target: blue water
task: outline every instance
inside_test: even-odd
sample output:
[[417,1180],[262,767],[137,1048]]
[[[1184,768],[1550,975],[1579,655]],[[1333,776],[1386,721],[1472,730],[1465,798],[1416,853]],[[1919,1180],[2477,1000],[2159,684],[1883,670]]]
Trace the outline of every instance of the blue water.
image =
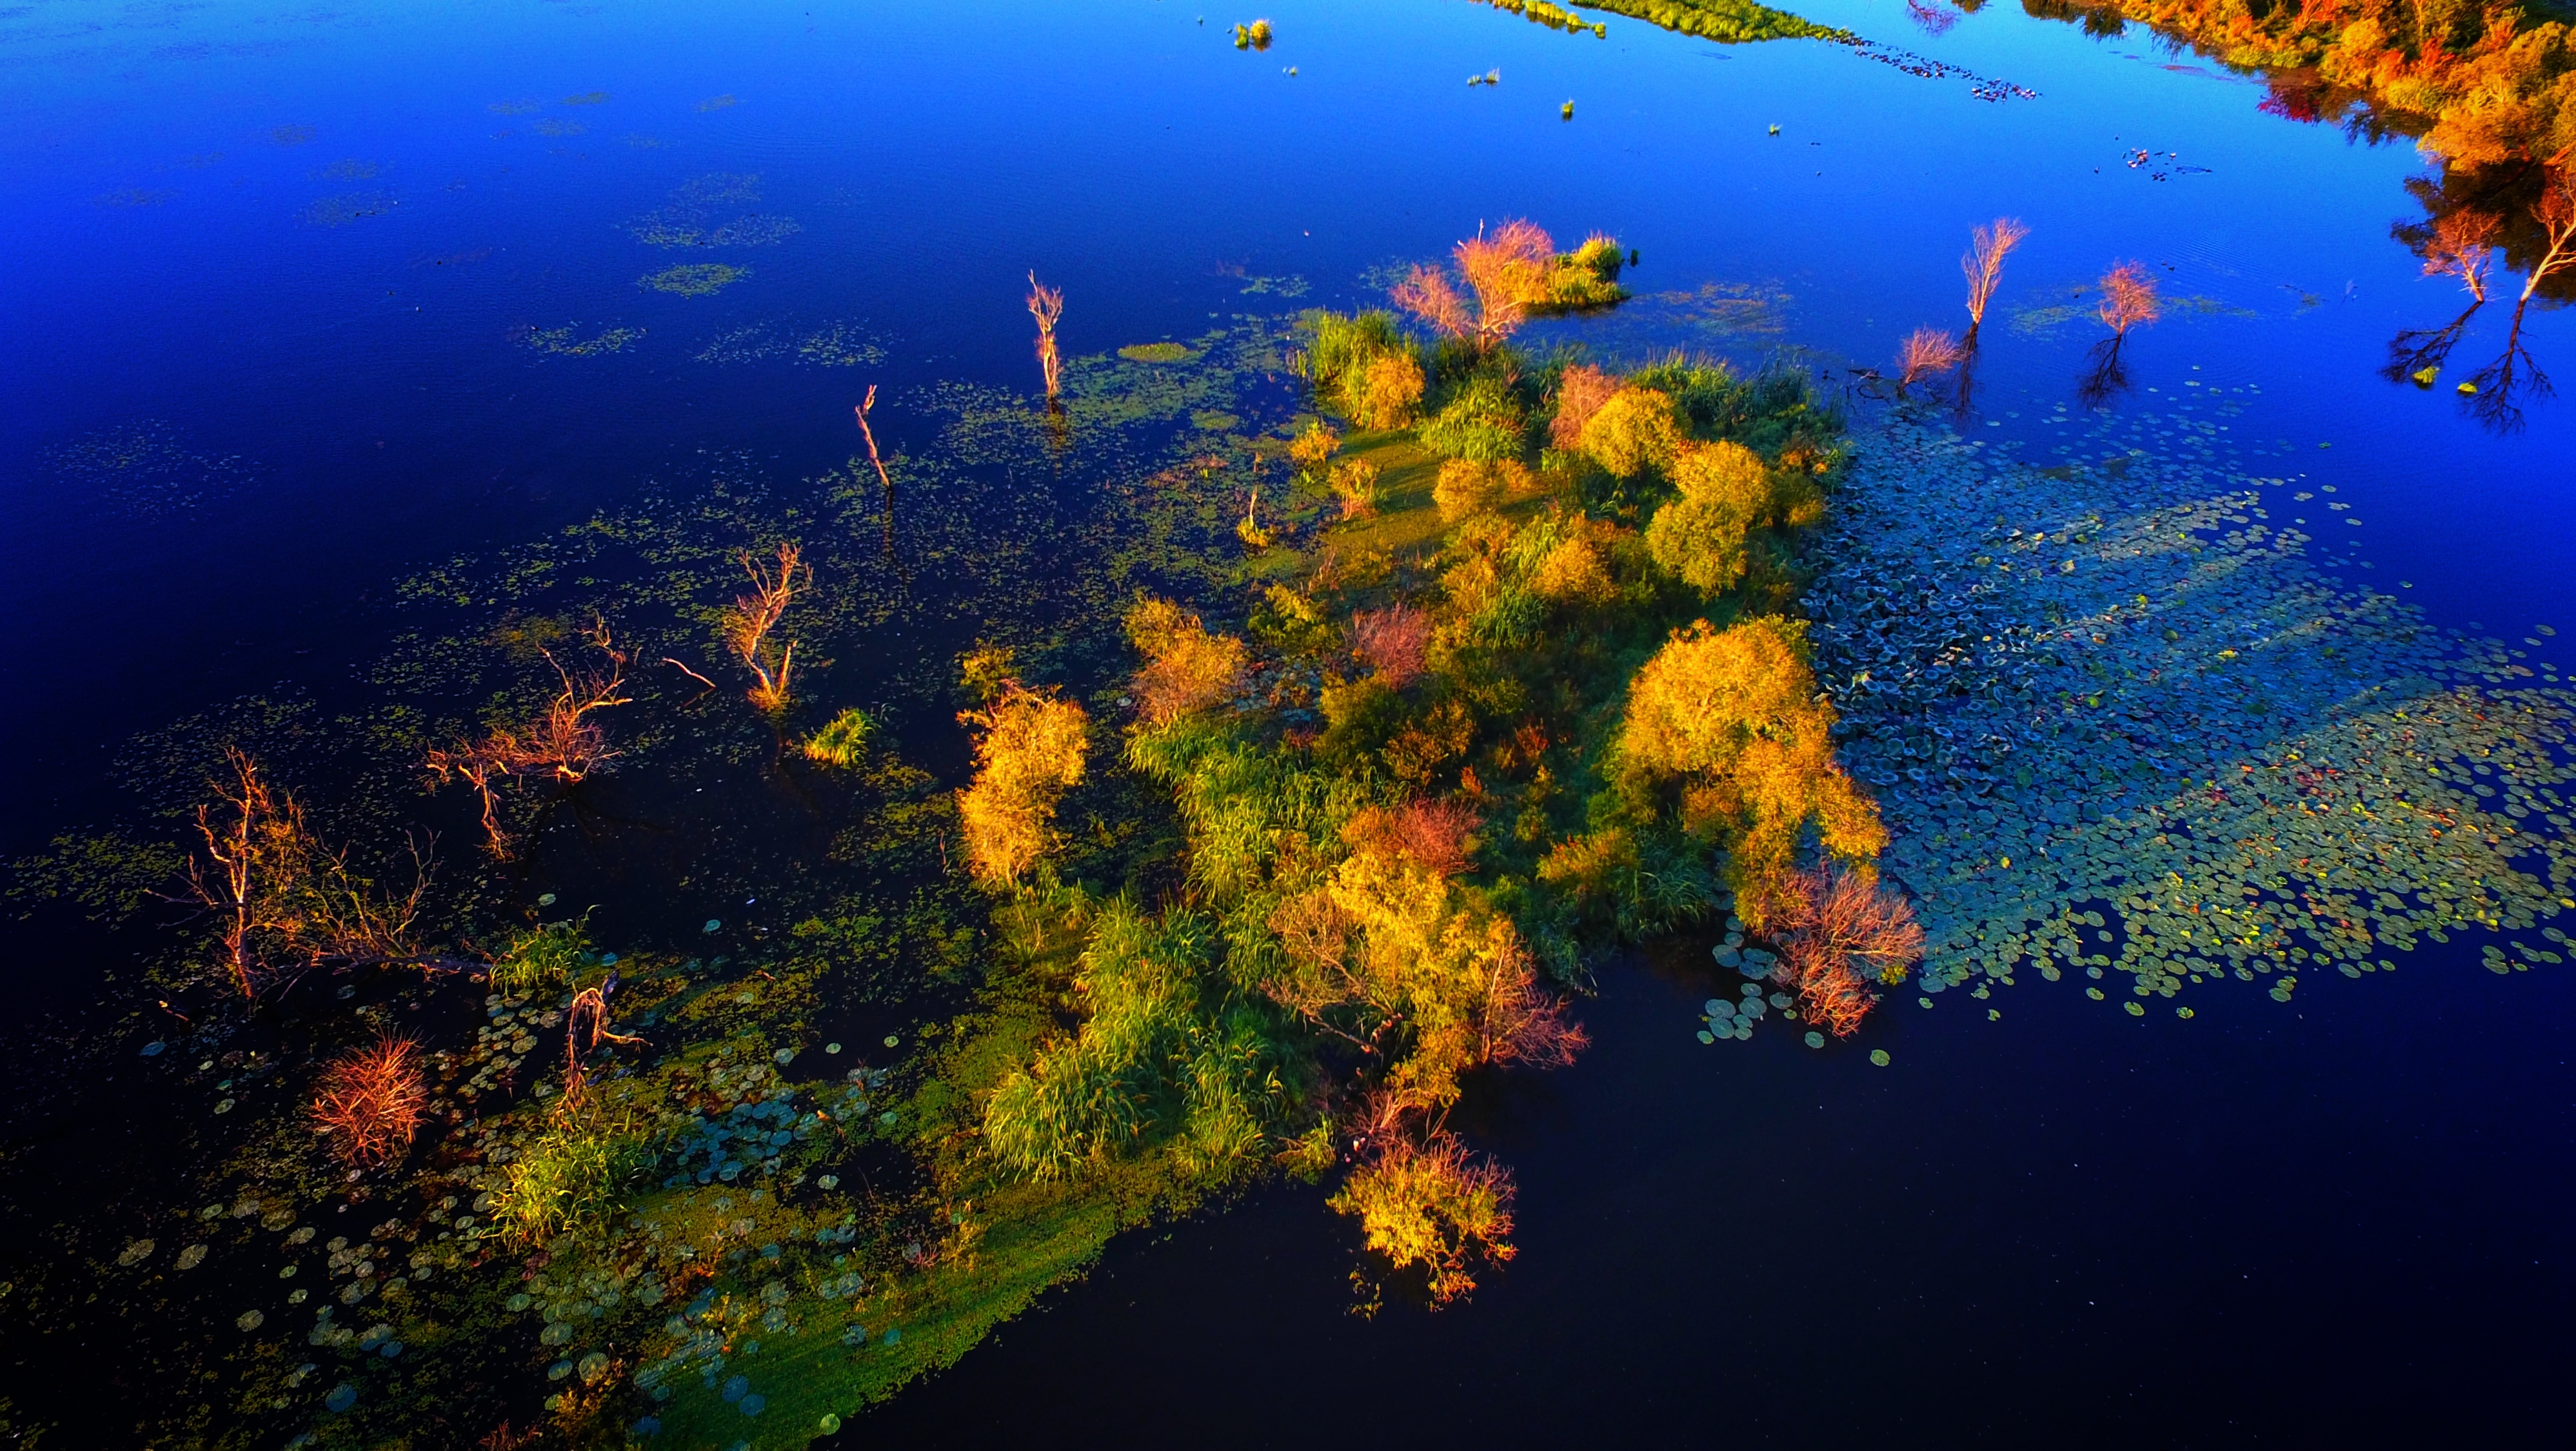
[[[1785,355],[1843,387],[1917,325],[1961,326],[1957,261],[1970,224],[2008,213],[2033,224],[1986,330],[1973,432],[2045,460],[2097,327],[2015,328],[2005,314],[2061,301],[2120,257],[2149,262],[2180,306],[2131,341],[2124,411],[2156,416],[2225,389],[2236,463],[2354,505],[2337,552],[2444,623],[2518,636],[2543,621],[2571,628],[2570,402],[2534,402],[2518,433],[2481,427],[2450,387],[2500,345],[2506,306],[2489,306],[2431,392],[2377,377],[2392,333],[2446,322],[2465,300],[2388,237],[2421,157],[2256,111],[2263,86],[2155,45],[1990,7],[1934,37],[1893,4],[1829,0],[1803,13],[2040,93],[1998,104],[1826,43],[1719,47],[1608,16],[1609,38],[1571,37],[1457,0],[1270,4],[1277,46],[1236,52],[1225,15],[1180,4],[355,4],[331,11],[47,1],[0,12],[0,640],[0,856],[133,808],[104,762],[131,735],[249,691],[363,698],[352,668],[383,650],[388,586],[430,562],[545,535],[707,451],[743,450],[788,481],[846,460],[857,393],[876,382],[889,447],[926,436],[906,392],[953,378],[1031,388],[1025,273],[1064,288],[1069,352],[1193,334],[1237,313],[1370,304],[1390,269],[1509,215],[1636,246],[1640,293],[1729,288],[1758,312],[1663,300],[1547,332],[1613,349],[1700,345],[1750,363]],[[1118,1253],[1097,1280],[885,1414],[915,1433],[1064,1414],[1089,1438],[1204,1443],[1210,1400],[1145,1391],[1158,1361],[1211,1396],[1290,1397],[1276,1445],[1365,1425],[1535,1441],[1727,1437],[2237,1442],[2446,1414],[2507,1426],[2566,1337],[2567,1268],[2548,1230],[2567,1185],[2563,988],[2423,965],[2441,1012],[2373,982],[2264,1027],[2154,1039],[2036,999],[2002,1030],[1906,1022],[1904,1083],[1786,1053],[1713,1071],[1674,1024],[1699,994],[1634,967],[1607,979],[1595,1055],[1557,1085],[1514,1085],[1488,1127],[1523,1174],[1524,1259],[1464,1310],[1347,1317],[1348,1227],[1295,1193]],[[883,355],[859,368],[698,360],[726,334],[834,326]],[[764,218],[764,245],[651,247],[633,227],[694,183],[705,225]],[[181,460],[140,500],[65,461],[147,428]],[[711,297],[647,291],[639,278],[699,261],[750,269]],[[2542,365],[2576,365],[2576,331],[2544,308],[2523,335]],[[574,342],[640,328],[624,351],[563,357],[521,340],[557,328]],[[81,966],[28,983],[36,998],[76,1000],[96,974]]]

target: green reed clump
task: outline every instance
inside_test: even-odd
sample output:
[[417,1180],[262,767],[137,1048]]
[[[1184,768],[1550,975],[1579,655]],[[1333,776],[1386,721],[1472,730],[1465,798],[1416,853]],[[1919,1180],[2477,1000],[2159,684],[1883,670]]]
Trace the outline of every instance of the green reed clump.
[[1466,379],[1452,394],[1449,401],[1419,430],[1423,445],[1446,457],[1484,463],[1518,460],[1526,448],[1528,415],[1514,388],[1498,371],[1482,370]]
[[[1631,294],[1618,282],[1626,256],[1617,239],[1596,232],[1570,253],[1558,254],[1547,280],[1547,295],[1531,307],[1533,312],[1542,315],[1606,308],[1626,300]],[[1571,117],[1571,102],[1567,102],[1564,114]]]
[[810,761],[843,769],[855,769],[863,759],[875,725],[862,709],[853,707],[840,712],[824,728],[805,740],[799,748]]
[[518,936],[492,967],[489,981],[494,990],[510,997],[524,997],[572,986],[581,971],[596,960],[583,921],[577,919],[539,926]]
[[494,1195],[491,1216],[497,1232],[516,1246],[546,1245],[565,1233],[605,1224],[620,1208],[619,1190],[652,1161],[653,1154],[631,1124],[621,1121],[585,1121],[573,1104],[560,1107],[544,1132],[503,1168],[504,1186]]

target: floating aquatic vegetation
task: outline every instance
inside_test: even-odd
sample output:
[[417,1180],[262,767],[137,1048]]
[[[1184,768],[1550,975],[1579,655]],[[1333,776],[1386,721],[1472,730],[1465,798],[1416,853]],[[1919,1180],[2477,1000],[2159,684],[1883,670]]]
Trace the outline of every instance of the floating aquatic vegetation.
[[610,93],[595,90],[564,97],[562,103],[567,106],[591,106],[603,104],[610,100]]
[[256,468],[241,456],[218,454],[197,446],[173,426],[159,420],[146,420],[94,433],[48,451],[47,461],[55,477],[63,483],[107,499],[126,513],[142,517],[159,517],[189,511],[248,485],[259,476]]
[[537,122],[531,128],[538,134],[553,137],[568,137],[586,133],[588,129],[585,123],[558,118],[548,118]]
[[489,103],[486,109],[491,113],[501,115],[515,115],[534,114],[542,109],[543,102],[532,99]]
[[682,296],[712,295],[749,274],[749,269],[718,263],[677,265],[639,279],[639,286]]
[[695,109],[700,112],[710,112],[727,108],[738,104],[738,98],[729,92],[697,103]]
[[350,225],[368,218],[383,215],[399,205],[399,199],[382,192],[362,192],[324,198],[310,204],[299,214],[309,223],[320,226],[335,227]]
[[315,169],[307,174],[314,180],[375,180],[381,169],[378,163],[359,159],[343,159]]
[[1667,354],[1680,341],[1695,349],[1718,351],[1755,344],[1768,345],[1786,334],[1793,296],[1777,283],[1709,283],[1693,289],[1638,295],[1613,311],[1569,322],[1531,324],[1535,337],[1579,339],[1599,357],[1649,359]]
[[[1881,866],[1915,893],[1930,940],[1924,988],[2012,986],[2018,972],[2128,976],[2130,997],[2168,997],[2205,978],[2266,979],[2285,1002],[2302,972],[2332,967],[2348,977],[2389,969],[2385,954],[2464,931],[2520,936],[2571,907],[2576,875],[2564,749],[2576,724],[2576,703],[2549,662],[2497,641],[2449,637],[2391,599],[2320,575],[2300,524],[2273,525],[2264,492],[2284,482],[2217,472],[2211,424],[2184,416],[2166,423],[2161,453],[2138,446],[2103,454],[2138,422],[2112,423],[2088,439],[2093,460],[2040,469],[2008,462],[1938,426],[1900,417],[1862,439],[1819,550],[1832,564],[1809,598],[1818,671],[1843,719],[1845,760],[1877,789],[1894,841]],[[2544,960],[2533,947],[2506,970]]]
[[175,197],[175,192],[137,188],[123,188],[103,193],[92,198],[92,205],[107,209],[131,209],[162,205]]
[[292,146],[309,143],[318,133],[313,126],[299,124],[286,124],[271,129],[269,138],[275,145]]
[[784,357],[807,367],[862,367],[882,362],[887,355],[881,339],[860,324],[836,320],[807,331],[772,322],[755,323],[721,333],[693,356],[698,362],[732,364]]
[[757,174],[716,173],[696,178],[671,191],[666,206],[633,219],[625,226],[641,243],[661,247],[747,247],[773,244],[803,229],[792,219],[754,212],[718,220],[720,210],[760,200],[759,181]]
[[1119,356],[1130,361],[1145,363],[1172,363],[1187,362],[1198,355],[1184,344],[1163,341],[1153,343],[1130,345],[1118,349]]
[[554,329],[529,328],[519,334],[520,341],[541,352],[565,356],[593,356],[624,351],[646,333],[644,328],[613,328],[586,339],[575,338],[577,324]]

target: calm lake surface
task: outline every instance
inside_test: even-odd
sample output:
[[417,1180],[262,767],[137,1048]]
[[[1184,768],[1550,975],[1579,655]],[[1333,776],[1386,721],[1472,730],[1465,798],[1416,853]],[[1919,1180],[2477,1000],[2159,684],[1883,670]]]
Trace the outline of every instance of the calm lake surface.
[[[400,620],[393,584],[441,561],[539,538],[717,458],[785,487],[843,464],[866,386],[887,449],[929,446],[925,393],[947,382],[1032,389],[1025,274],[1065,289],[1067,352],[1085,355],[1308,307],[1376,306],[1400,268],[1508,216],[1637,247],[1628,308],[1539,330],[1631,361],[1671,348],[1818,369],[1838,396],[1918,325],[1959,326],[1958,256],[1972,222],[2026,218],[1960,431],[2039,463],[2060,456],[2095,324],[2064,304],[2118,257],[2153,265],[2171,304],[2126,350],[2132,388],[2106,405],[2159,437],[2220,392],[2239,405],[2211,462],[2332,494],[2360,526],[2317,531],[2319,560],[2470,635],[2576,628],[2576,401],[2537,399],[2512,431],[2471,417],[2451,385],[2503,344],[2504,308],[2486,309],[2433,389],[2381,378],[2392,334],[2447,323],[2464,301],[2394,239],[2417,153],[2258,111],[2264,86],[2156,43],[1991,6],[1933,35],[1881,0],[1807,3],[1806,17],[2038,93],[2001,102],[1836,43],[1717,46],[1610,15],[1604,40],[1452,0],[1271,4],[1272,49],[1236,51],[1224,15],[1165,0],[1064,4],[115,4],[44,0],[0,9],[0,609],[11,623],[0,659],[0,856],[135,815],[128,742],[246,695],[355,708]],[[1873,1028],[1894,1069],[1776,1037],[1715,1055],[1691,1037],[1710,980],[1695,946],[1612,964],[1583,1012],[1596,1044],[1575,1069],[1484,1086],[1460,1115],[1520,1176],[1520,1258],[1456,1309],[1350,1315],[1355,1234],[1313,1191],[1281,1188],[1114,1247],[1099,1271],[842,1434],[840,1442],[1303,1445],[1362,1434],[1443,1444],[1952,1442],[2526,1444],[2576,1342],[2563,1218],[2576,1186],[2564,971],[2494,976],[2457,942],[2359,982],[2323,974],[2288,1007],[2222,982],[2188,1022],[2106,1014],[2067,985],[2027,987],[1992,1021],[1956,996],[1925,1012],[1902,994]],[[87,1022],[119,948],[42,915],[13,925],[10,974],[29,1028]],[[102,1186],[57,1116],[17,1136],[4,1195],[18,1216],[63,1217]],[[641,872],[601,887],[608,935],[651,936],[699,915]],[[971,642],[937,632],[830,666],[845,695]],[[934,770],[962,765],[955,729],[925,710],[896,728]],[[2576,366],[2576,327],[2544,308],[2522,334],[2541,367]],[[695,263],[745,269],[696,296],[638,284]]]

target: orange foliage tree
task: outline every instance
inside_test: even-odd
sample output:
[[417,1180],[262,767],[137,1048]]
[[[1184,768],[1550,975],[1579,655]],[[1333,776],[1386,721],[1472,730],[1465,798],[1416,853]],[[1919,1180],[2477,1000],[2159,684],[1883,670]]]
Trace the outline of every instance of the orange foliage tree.
[[328,1137],[335,1154],[353,1166],[377,1167],[401,1158],[427,1114],[428,1091],[416,1044],[408,1038],[386,1035],[373,1044],[355,1049],[333,1060],[324,1071],[309,1113],[316,1131]]
[[1836,763],[1830,737],[1834,714],[1818,697],[1799,625],[1776,617],[1758,617],[1717,632],[1704,621],[1674,635],[1634,676],[1616,748],[1621,788],[1640,811],[1658,815],[1668,782],[1679,785],[1679,821],[1692,835],[1725,843],[1740,916],[1761,929],[1788,892],[1800,839],[1812,825],[1828,855],[1856,867],[1871,861],[1888,839],[1875,805]]
[[958,720],[978,731],[974,749],[978,772],[970,786],[956,797],[972,874],[985,885],[1016,888],[1055,844],[1054,814],[1062,793],[1085,778],[1090,720],[1078,704],[1036,691],[1007,674],[987,684],[985,709],[961,713]]
[[1400,688],[1423,675],[1431,636],[1431,621],[1423,611],[1400,602],[1378,610],[1358,612],[1353,618],[1349,637],[1354,652],[1374,669],[1379,679],[1392,688]]
[[1557,395],[1557,408],[1550,424],[1550,440],[1559,451],[1574,452],[1582,449],[1583,429],[1592,417],[1620,388],[1619,380],[1600,369],[1587,364],[1577,364],[1566,369],[1560,379]]
[[1463,295],[1444,270],[1417,264],[1390,294],[1394,301],[1434,330],[1485,352],[1502,343],[1526,321],[1532,308],[1547,299],[1557,254],[1553,241],[1545,230],[1526,220],[1510,220],[1488,234],[1459,242],[1452,251],[1457,273],[1467,290]]
[[2134,326],[2152,324],[2160,318],[2160,304],[2156,282],[2146,268],[2132,260],[2117,262],[2097,283],[2103,295],[2096,312],[2120,339]]

